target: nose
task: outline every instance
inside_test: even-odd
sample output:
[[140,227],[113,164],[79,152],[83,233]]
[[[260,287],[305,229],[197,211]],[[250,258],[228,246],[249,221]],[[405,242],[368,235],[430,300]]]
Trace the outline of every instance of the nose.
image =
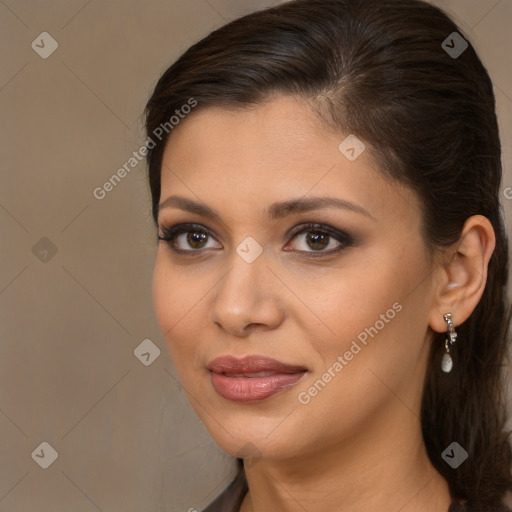
[[235,252],[231,262],[230,269],[215,289],[211,312],[211,321],[229,334],[239,337],[246,337],[255,330],[268,330],[277,328],[283,321],[285,314],[284,304],[282,299],[283,285],[271,270],[263,252],[253,263],[248,263]]

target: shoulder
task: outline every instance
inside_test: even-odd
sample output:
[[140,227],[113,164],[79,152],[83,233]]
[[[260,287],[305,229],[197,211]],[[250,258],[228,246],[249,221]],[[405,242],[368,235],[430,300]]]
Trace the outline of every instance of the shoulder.
[[199,512],[238,512],[244,497],[248,489],[245,473],[242,468],[240,469],[234,480],[210,503]]

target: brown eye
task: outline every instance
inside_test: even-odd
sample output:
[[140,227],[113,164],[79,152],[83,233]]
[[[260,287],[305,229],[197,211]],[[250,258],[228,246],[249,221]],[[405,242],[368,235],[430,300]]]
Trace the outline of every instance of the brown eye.
[[327,247],[329,243],[330,235],[325,234],[320,232],[308,232],[306,238],[306,242],[308,246],[315,250],[321,250]]
[[297,251],[312,252],[325,252],[327,253],[337,249],[341,246],[349,244],[347,242],[343,243],[343,240],[337,240],[332,234],[316,230],[306,230],[297,234],[293,238],[295,241],[295,248]]
[[187,243],[192,247],[196,249],[203,248],[204,244],[207,240],[208,239],[208,235],[204,232],[195,231],[191,231],[186,233],[187,235]]
[[291,251],[304,253],[309,256],[320,256],[332,254],[352,245],[354,242],[353,238],[347,233],[338,230],[322,224],[308,224],[299,227],[290,233],[291,240],[290,244],[294,241],[295,248]]
[[170,228],[164,227],[161,228],[162,234],[158,236],[158,239],[166,242],[173,251],[181,253],[190,253],[199,252],[203,249],[218,248],[223,248],[219,245],[207,246],[208,242],[215,240],[208,229],[198,225],[182,224]]

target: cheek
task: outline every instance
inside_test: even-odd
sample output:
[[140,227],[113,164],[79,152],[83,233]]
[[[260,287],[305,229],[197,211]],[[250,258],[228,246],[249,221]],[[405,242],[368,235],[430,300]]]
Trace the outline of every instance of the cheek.
[[161,250],[159,249],[154,266],[152,284],[153,307],[160,329],[164,334],[170,330],[176,318],[176,294],[171,292],[175,287],[171,274],[168,272],[161,256]]
[[170,330],[174,331],[182,322],[186,321],[188,316],[201,307],[201,300],[208,291],[208,280],[197,277],[194,272],[184,270],[170,261],[165,247],[161,247],[158,252],[153,271],[152,290],[154,310],[161,329],[164,334]]
[[[317,290],[306,300],[317,315],[307,315],[302,328],[310,332],[318,358],[318,366],[329,369],[341,355],[347,362],[347,366],[356,366],[362,369],[375,368],[389,374],[389,366],[410,359],[414,363],[421,351],[425,333],[422,324],[427,322],[424,292],[424,287],[417,287],[417,281],[424,277],[421,268],[405,262],[402,258],[381,256],[352,265],[349,272],[342,270],[333,274],[329,280],[324,280],[321,293]],[[303,281],[302,293],[307,295],[307,290],[314,290],[310,283]],[[315,328],[320,328],[315,337]]]
[[192,290],[181,282],[179,275],[176,271],[173,272],[170,264],[165,261],[165,256],[160,249],[155,262],[153,274],[152,287],[153,304],[155,315],[161,331],[164,336],[169,350],[173,359],[178,356],[179,350],[179,340],[184,339],[179,333],[187,323],[187,313],[190,309],[193,303]]
[[158,324],[167,344],[168,349],[177,372],[184,376],[198,365],[200,340],[204,337],[204,327],[198,319],[208,318],[206,295],[212,286],[211,280],[205,279],[192,278],[188,273],[180,271],[168,261],[165,253],[161,249],[155,261],[153,273],[152,285],[153,307]]
[[422,377],[422,363],[424,340],[424,331],[417,326],[423,320],[419,316],[418,297],[410,294],[404,278],[399,283],[396,273],[382,274],[376,279],[369,279],[372,285],[366,292],[335,290],[321,303],[324,320],[336,334],[328,337],[312,336],[315,362],[313,375],[297,389],[297,399],[304,413],[314,417],[323,418],[323,429],[332,432],[334,437],[345,434],[366,421],[382,404],[395,401],[395,392],[407,404],[413,407]]
[[307,317],[312,328],[314,318],[323,324],[322,330],[333,340],[351,338],[380,319],[380,315],[386,313],[399,298],[403,285],[400,279],[400,275],[392,265],[387,265],[381,261],[379,266],[362,264],[358,266],[351,266],[349,271],[344,268],[335,270],[331,269],[323,276],[311,275],[311,279],[304,275],[297,290],[297,294],[311,313]]

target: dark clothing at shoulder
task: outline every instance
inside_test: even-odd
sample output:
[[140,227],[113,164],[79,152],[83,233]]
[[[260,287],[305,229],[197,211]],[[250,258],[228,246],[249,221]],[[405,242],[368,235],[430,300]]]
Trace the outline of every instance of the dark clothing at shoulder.
[[[239,512],[244,497],[248,490],[248,486],[245,474],[242,466],[239,470],[235,478],[213,501],[199,512]],[[458,504],[454,500],[449,508],[448,512],[512,512],[512,509],[505,505],[495,508],[491,511],[484,507],[467,503],[464,505]]]
[[209,504],[205,508],[200,511],[202,512],[239,512],[240,507],[244,497],[248,490],[248,487],[244,471],[241,468],[234,480],[230,483],[228,487]]

